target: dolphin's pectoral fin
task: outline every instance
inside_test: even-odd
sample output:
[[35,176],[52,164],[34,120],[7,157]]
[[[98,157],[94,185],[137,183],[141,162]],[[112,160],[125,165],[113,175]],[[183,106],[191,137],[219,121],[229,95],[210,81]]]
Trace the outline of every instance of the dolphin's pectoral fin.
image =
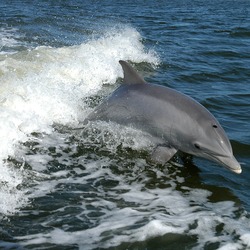
[[177,151],[175,148],[164,146],[157,146],[155,150],[153,152],[151,157],[153,161],[157,162],[161,164],[164,164],[170,160]]

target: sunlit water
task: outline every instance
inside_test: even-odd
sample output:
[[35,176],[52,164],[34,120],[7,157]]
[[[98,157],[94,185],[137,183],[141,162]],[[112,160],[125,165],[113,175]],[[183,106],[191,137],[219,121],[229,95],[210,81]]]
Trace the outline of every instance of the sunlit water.
[[[0,249],[11,249],[250,249],[250,167],[250,88],[249,84],[250,70],[250,1],[180,1],[125,1],[64,1],[16,1],[0,2],[0,175]],[[217,118],[225,129],[231,141],[236,158],[241,162],[243,171],[241,175],[236,175],[214,163],[195,158],[191,161],[183,163],[178,156],[164,166],[153,163],[150,158],[154,145],[150,136],[132,128],[125,128],[116,124],[99,122],[82,125],[89,112],[121,84],[123,74],[118,60],[130,60],[147,81],[171,87],[191,96],[208,108]]]

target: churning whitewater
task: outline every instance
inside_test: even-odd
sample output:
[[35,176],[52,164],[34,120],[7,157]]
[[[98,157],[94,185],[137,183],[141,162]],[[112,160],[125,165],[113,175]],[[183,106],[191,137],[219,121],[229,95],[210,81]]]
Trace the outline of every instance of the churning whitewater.
[[[137,62],[146,61],[155,65],[159,64],[159,59],[153,51],[146,51],[140,41],[141,39],[140,35],[135,29],[127,28],[120,30],[115,28],[98,39],[89,41],[78,46],[58,48],[46,47],[39,47],[20,52],[2,55],[0,64],[1,70],[1,140],[0,158],[2,167],[1,182],[6,184],[1,189],[1,211],[4,214],[15,212],[17,208],[22,207],[27,201],[26,191],[18,188],[22,184],[26,174],[23,170],[26,160],[25,152],[19,153],[19,145],[33,138],[32,133],[38,133],[53,134],[53,125],[58,124],[69,126],[77,126],[79,122],[84,120],[85,116],[88,112],[89,108],[84,100],[96,95],[101,90],[103,85],[108,84],[115,84],[117,78],[122,76],[122,71],[117,63],[120,58],[123,58]],[[20,167],[18,172],[9,166],[8,158],[18,158]],[[16,44],[12,40],[10,45]],[[5,38],[1,40],[7,42]]]

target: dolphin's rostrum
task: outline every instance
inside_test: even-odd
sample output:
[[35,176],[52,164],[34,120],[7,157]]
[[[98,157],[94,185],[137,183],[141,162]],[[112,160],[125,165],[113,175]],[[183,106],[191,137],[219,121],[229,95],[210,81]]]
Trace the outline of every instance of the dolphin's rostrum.
[[211,160],[231,170],[236,173],[241,173],[241,167],[233,155],[232,148],[228,138],[220,124],[212,114],[203,106],[191,98],[179,92],[164,86],[147,83],[126,61],[119,61],[124,71],[124,77],[123,84],[114,91],[112,95],[99,106],[88,116],[87,120],[97,120],[110,121],[127,126],[131,126],[147,132],[156,139],[157,143],[155,151],[153,153],[153,158],[162,163],[166,162],[179,150],[186,153]]

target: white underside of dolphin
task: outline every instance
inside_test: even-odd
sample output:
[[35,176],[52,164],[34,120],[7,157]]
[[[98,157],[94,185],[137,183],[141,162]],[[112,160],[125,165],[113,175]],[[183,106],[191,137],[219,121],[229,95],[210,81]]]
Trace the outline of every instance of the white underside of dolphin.
[[110,121],[127,126],[130,126],[145,131],[155,138],[158,143],[152,157],[163,164],[172,158],[173,155],[179,150],[186,153],[211,160],[231,170],[236,173],[241,173],[241,167],[233,155],[231,144],[222,127],[213,115],[203,106],[191,98],[181,93],[170,88],[159,85],[146,83],[144,79],[125,61],[120,61],[124,74],[123,84],[114,91],[110,97],[99,106],[88,116],[87,120],[97,120]]

